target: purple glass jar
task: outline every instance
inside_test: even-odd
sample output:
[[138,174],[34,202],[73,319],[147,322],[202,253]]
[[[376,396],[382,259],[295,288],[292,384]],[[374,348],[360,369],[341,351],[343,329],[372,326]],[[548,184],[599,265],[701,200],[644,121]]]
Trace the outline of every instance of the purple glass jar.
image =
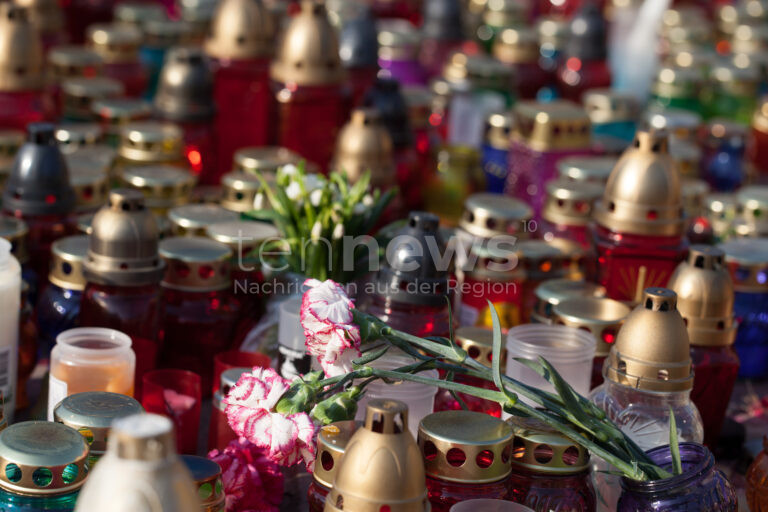
[[379,22],[378,40],[379,44],[378,55],[378,64],[381,69],[379,76],[396,79],[403,85],[425,85],[427,81],[427,74],[425,69],[418,60],[421,38],[419,31],[408,20],[387,20]]
[[[739,508],[734,488],[721,471],[715,468],[715,459],[706,447],[693,443],[680,443],[679,448],[683,471],[681,475],[661,480],[649,481],[636,481],[625,478],[621,480],[622,494],[618,503],[617,512],[653,512],[657,511],[696,512],[705,510],[709,512],[736,512]],[[669,470],[672,465],[672,457],[668,445],[648,450],[648,454],[655,463]]]

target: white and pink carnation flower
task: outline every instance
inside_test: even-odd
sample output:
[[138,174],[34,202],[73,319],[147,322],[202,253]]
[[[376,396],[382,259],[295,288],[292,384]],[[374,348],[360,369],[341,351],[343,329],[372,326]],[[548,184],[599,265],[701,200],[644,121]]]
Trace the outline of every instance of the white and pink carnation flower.
[[331,280],[321,281],[314,279],[307,279],[304,284],[310,288],[304,293],[301,309],[301,320],[306,340],[307,353],[317,357],[327,377],[331,377],[350,372],[352,368],[352,361],[361,355],[359,348],[361,341],[360,328],[354,323],[352,311],[355,306],[341,285]]
[[225,409],[229,424],[236,434],[263,449],[268,458],[283,466],[290,466],[302,461],[309,467],[313,464],[315,456],[315,446],[314,442],[315,426],[307,413],[298,413],[287,415],[274,412],[274,408],[282,396],[289,388],[290,383],[271,368],[254,368],[251,373],[243,374],[224,399]]

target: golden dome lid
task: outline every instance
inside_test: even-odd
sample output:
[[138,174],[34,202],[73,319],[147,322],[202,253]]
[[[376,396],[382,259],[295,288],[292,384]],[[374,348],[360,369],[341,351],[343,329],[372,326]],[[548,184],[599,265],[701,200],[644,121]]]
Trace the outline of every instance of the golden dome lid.
[[730,273],[735,291],[751,293],[768,293],[768,238],[761,238],[735,238],[717,246],[725,252],[725,262]]
[[425,482],[425,476],[421,453],[408,429],[408,409],[404,403],[389,399],[375,399],[368,402],[364,426],[358,428],[346,445],[344,456],[335,476],[333,487],[327,496],[325,508],[326,512],[341,512],[345,510],[359,512],[379,512],[384,508],[394,512],[426,512],[430,510]]
[[87,38],[90,47],[94,49],[102,58],[104,62],[109,63],[129,62],[137,60],[139,47],[142,43],[142,34],[140,30],[133,26],[125,24],[113,23],[115,24],[98,24],[90,25],[87,30]]
[[681,235],[684,227],[680,180],[674,162],[668,153],[666,132],[652,131],[639,131],[636,135],[633,145],[624,153],[609,177],[602,200],[596,203],[594,217],[597,223],[614,231],[644,235],[669,236]]
[[146,206],[151,209],[161,212],[173,207],[187,203],[195,183],[195,176],[181,168],[169,165],[149,165],[145,166],[131,166],[122,168],[120,178],[125,186],[139,190],[144,194]]
[[545,103],[530,101],[521,101],[516,104],[514,112],[516,122],[513,136],[523,140],[528,146],[537,151],[542,151],[576,149],[586,149],[590,147],[590,121],[586,111],[580,106],[567,100],[556,100]]
[[511,460],[513,466],[525,468],[530,471],[555,475],[564,475],[589,470],[589,453],[581,446],[535,418],[525,418],[513,416],[506,420],[513,430],[514,436],[514,441]]
[[84,274],[87,281],[106,285],[129,286],[139,286],[159,283],[163,276],[165,264],[158,256],[158,227],[153,215],[145,206],[144,196],[138,191],[126,189],[115,189],[110,193],[108,205],[101,208],[94,217],[91,226],[88,255],[84,263]]
[[88,475],[87,460],[89,450],[85,439],[74,429],[58,423],[43,421],[24,421],[9,426],[0,433],[0,463],[6,469],[0,473],[0,488],[15,495],[38,497],[54,496],[73,492],[84,484]]
[[176,162],[184,158],[184,152],[183,131],[177,126],[173,124],[154,121],[130,122],[120,132],[120,139],[117,153],[123,158],[129,161],[153,163]]
[[483,22],[488,26],[501,28],[525,24],[529,16],[532,7],[530,0],[487,0],[482,17]]
[[44,85],[44,56],[41,38],[35,26],[30,22],[28,9],[16,5],[9,2],[0,3],[0,91],[7,91],[40,90]]
[[626,319],[608,356],[604,372],[605,378],[619,384],[644,391],[663,392],[689,391],[693,385],[693,376],[688,335],[684,320],[676,308],[677,296],[674,291],[663,288],[647,288],[644,292],[641,302]]
[[705,81],[704,73],[701,69],[690,67],[685,68],[664,66],[659,69],[655,82],[652,87],[654,94],[661,97],[682,98],[686,98],[697,97],[701,88]]
[[528,237],[527,226],[527,221],[531,219],[533,215],[532,209],[523,201],[503,195],[486,193],[477,193],[468,197],[465,202],[463,215],[459,223],[460,228],[475,237],[488,239],[498,236],[508,235],[520,238]]
[[494,57],[504,64],[516,64],[537,62],[540,54],[539,45],[539,35],[536,30],[528,27],[520,26],[521,27],[507,28],[503,29],[496,37],[493,42],[492,53]]
[[416,59],[418,54],[422,38],[420,32],[411,22],[401,19],[385,19],[377,22],[379,48],[378,53],[380,58],[384,60],[397,60]]
[[534,292],[537,300],[532,316],[537,323],[551,323],[551,320],[554,316],[553,308],[561,302],[572,298],[603,297],[607,294],[604,287],[588,281],[561,278],[545,280],[537,286]]
[[109,187],[107,169],[102,165],[92,159],[86,159],[68,158],[69,178],[70,183],[75,192],[76,198],[76,212],[93,211],[106,203]]
[[392,140],[386,127],[383,123],[378,110],[371,108],[358,108],[353,111],[350,120],[341,130],[338,136],[332,168],[344,172],[353,183],[359,180],[365,172],[371,171],[371,186],[375,188],[388,189],[396,185],[396,175]]
[[558,161],[557,166],[558,172],[560,177],[572,180],[579,181],[595,182],[605,184],[611,172],[618,162],[618,158],[610,156],[574,156],[564,158]]
[[205,51],[211,57],[222,59],[245,59],[266,58],[271,55],[276,31],[274,20],[272,15],[261,0],[222,0],[218,6],[211,24],[210,35],[205,44]]
[[215,103],[213,99],[213,76],[211,72],[207,57],[200,48],[189,46],[172,48],[166,55],[158,81],[157,92],[155,96],[153,105],[158,115],[169,121],[182,122],[211,120],[215,113]]
[[48,278],[50,283],[65,289],[82,291],[85,288],[86,280],[83,273],[83,263],[87,255],[89,245],[89,241],[87,235],[74,235],[56,240],[51,247],[52,260]]
[[64,115],[70,119],[89,120],[94,118],[92,106],[95,101],[102,99],[122,96],[125,92],[124,85],[119,81],[106,77],[97,76],[95,77],[78,77],[65,79],[61,84],[62,99]]
[[468,484],[479,484],[498,481],[508,476],[512,470],[510,462],[513,436],[512,428],[502,420],[484,413],[461,410],[436,412],[425,416],[420,422],[418,432],[418,444],[423,456],[426,475],[440,480]]
[[[485,132],[484,136],[487,143],[493,147],[501,150],[508,151],[512,138],[513,117],[511,112],[493,112],[487,118],[485,124]],[[500,173],[506,174],[507,169],[500,169]]]
[[344,78],[344,72],[339,54],[339,44],[337,32],[330,24],[323,4],[308,0],[302,0],[300,12],[293,16],[283,34],[281,42],[271,68],[271,79],[281,83],[291,83],[302,86],[340,84]]
[[22,220],[15,217],[4,215],[0,215],[0,237],[11,243],[11,254],[18,260],[20,264],[24,264],[29,261],[28,242],[28,238],[29,230],[27,224]]
[[58,32],[65,30],[63,11],[57,0],[15,0],[15,4],[28,9],[30,22],[37,28],[40,33],[45,35],[54,34],[58,35]]
[[[457,345],[464,349],[470,357],[485,365],[490,367],[492,363],[493,332],[490,328],[470,326],[465,326],[457,329],[455,335]],[[506,348],[503,344],[501,348],[502,367],[504,367],[506,359]]]
[[166,263],[165,274],[161,284],[166,288],[191,292],[205,292],[222,290],[231,286],[230,262],[232,258],[232,250],[225,245],[205,237],[171,237],[162,240],[159,245],[159,255]]
[[[255,207],[254,203],[257,196],[262,190],[262,183],[256,175],[243,172],[236,171],[225,174],[221,180],[223,191],[223,197],[220,205],[229,210],[236,212],[247,212],[253,210]],[[273,182],[273,175],[267,174],[263,176],[268,183]],[[265,203],[262,207],[268,207],[268,201],[265,197]]]
[[590,222],[594,203],[602,194],[603,188],[600,184],[587,181],[560,180],[549,181],[546,185],[547,194],[542,214],[542,218],[553,223],[574,226],[584,226]]
[[226,209],[216,204],[190,204],[172,208],[168,213],[168,217],[171,223],[172,233],[176,236],[205,236],[208,225],[222,222],[238,221],[239,217],[237,213]]
[[234,155],[234,170],[247,173],[255,174],[260,172],[264,174],[275,174],[280,167],[290,164],[297,165],[302,160],[301,156],[291,150],[283,147],[273,146],[265,146],[261,147],[247,147],[237,150]]
[[725,254],[720,248],[704,245],[692,245],[690,249],[687,261],[680,263],[669,280],[668,286],[678,294],[677,307],[687,326],[690,344],[697,346],[725,346],[734,343],[737,325],[733,318],[734,289],[732,280],[724,263]]
[[634,121],[638,116],[640,109],[637,99],[630,93],[608,88],[588,89],[583,95],[582,100],[583,104],[590,118],[592,124],[599,124],[617,122]]
[[332,488],[334,479],[340,465],[348,443],[352,436],[363,423],[352,420],[348,421],[340,421],[321,427],[317,437],[317,456],[313,471],[313,477],[315,481],[328,488]]
[[630,307],[623,303],[606,297],[582,297],[569,297],[553,307],[554,323],[584,330],[592,334],[597,341],[595,357],[607,356],[624,321],[631,311]]

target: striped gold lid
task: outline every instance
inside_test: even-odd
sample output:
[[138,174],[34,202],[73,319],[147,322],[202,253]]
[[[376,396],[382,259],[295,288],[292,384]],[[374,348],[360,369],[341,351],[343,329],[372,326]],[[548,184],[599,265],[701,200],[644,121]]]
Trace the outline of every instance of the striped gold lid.
[[459,226],[468,233],[475,237],[484,238],[490,238],[503,235],[513,235],[519,238],[529,237],[527,230],[527,222],[533,215],[532,209],[522,201],[504,195],[485,193],[477,193],[466,198],[464,210]]
[[50,283],[65,289],[72,290],[84,290],[86,284],[86,280],[83,271],[83,263],[88,254],[89,243],[87,235],[75,235],[58,239],[52,244],[51,249],[52,256],[50,272],[48,278]]
[[279,167],[289,164],[297,165],[301,160],[301,156],[291,150],[283,147],[273,146],[263,146],[261,147],[247,147],[237,150],[234,155],[234,170],[242,172],[254,174],[258,172],[265,174],[272,174],[276,173]]
[[170,208],[187,203],[195,182],[195,177],[187,171],[178,167],[167,165],[149,165],[145,166],[132,166],[123,168],[120,178],[125,185],[143,192],[146,199],[146,207],[158,211],[164,211]]
[[603,297],[572,297],[561,302],[553,307],[553,312],[555,319],[554,323],[582,329],[592,334],[597,342],[595,357],[607,356],[613,343],[624,320],[629,314],[631,309],[623,303],[615,300]]
[[212,204],[190,204],[172,208],[168,213],[172,228],[172,233],[176,236],[206,236],[208,226],[215,223],[236,221],[239,219],[239,215],[218,205]]
[[525,418],[513,416],[506,421],[514,431],[514,441],[511,460],[513,467],[520,467],[534,472],[555,475],[563,475],[575,473],[587,470],[589,466],[589,453],[580,445],[567,438],[542,422],[533,418]]
[[165,275],[161,284],[166,288],[192,292],[202,292],[222,290],[231,285],[230,263],[232,258],[232,250],[224,244],[202,237],[170,237],[161,241],[159,245],[159,255],[166,263]]
[[542,213],[542,217],[546,220],[556,224],[579,226],[584,226],[590,222],[594,203],[600,198],[604,187],[597,183],[587,181],[555,180],[546,184],[547,195]]
[[576,280],[561,278],[545,280],[535,288],[535,294],[537,301],[536,305],[532,314],[532,318],[539,323],[551,323],[554,316],[553,308],[561,302],[572,298],[603,297],[607,294],[605,288],[595,283],[582,280]]
[[556,165],[561,178],[565,178],[577,181],[586,181],[604,184],[618,161],[618,157],[594,156],[576,156],[560,159]]
[[154,121],[130,122],[120,131],[119,155],[128,161],[160,163],[165,162],[176,162],[182,160],[184,155],[183,134],[182,130],[176,125]]

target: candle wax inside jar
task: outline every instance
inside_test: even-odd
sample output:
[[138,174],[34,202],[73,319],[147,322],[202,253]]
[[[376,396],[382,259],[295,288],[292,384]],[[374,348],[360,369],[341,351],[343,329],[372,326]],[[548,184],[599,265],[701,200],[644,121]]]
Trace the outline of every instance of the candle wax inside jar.
[[[56,360],[52,363],[51,372],[52,376],[67,385],[67,395],[89,391],[104,391],[133,396],[134,392],[133,381],[133,373],[129,361],[118,361],[100,362],[96,364],[89,364],[78,361],[75,365],[68,361],[60,361]],[[114,348],[113,343],[97,340],[79,342],[73,345],[84,348],[97,349]]]

